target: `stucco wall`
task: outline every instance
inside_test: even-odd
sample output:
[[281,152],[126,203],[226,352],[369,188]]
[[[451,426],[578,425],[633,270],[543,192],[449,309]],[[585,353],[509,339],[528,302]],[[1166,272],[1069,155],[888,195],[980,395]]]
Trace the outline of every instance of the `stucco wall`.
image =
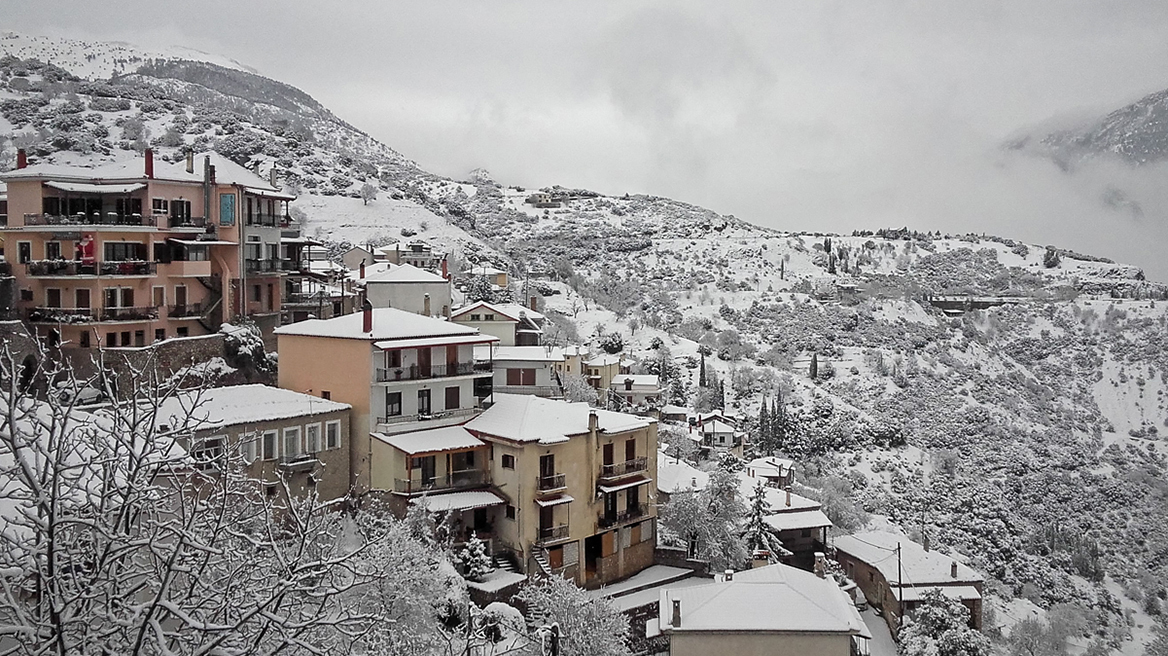
[[427,293],[430,297],[430,316],[448,316],[451,306],[451,294],[449,282],[419,283],[385,282],[368,281],[365,288],[366,297],[375,308],[391,307],[418,314],[424,314],[424,299]]
[[845,634],[813,634],[746,632],[682,632],[670,634],[670,652],[672,656],[708,656],[712,654],[727,654],[735,656],[850,656],[851,637]]

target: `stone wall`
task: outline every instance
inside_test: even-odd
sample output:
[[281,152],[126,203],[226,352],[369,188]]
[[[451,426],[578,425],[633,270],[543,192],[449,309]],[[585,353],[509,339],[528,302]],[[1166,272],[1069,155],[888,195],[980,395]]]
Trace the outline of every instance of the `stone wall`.
[[[82,379],[94,376],[100,363],[107,373],[116,376],[118,390],[133,390],[134,378],[138,371],[156,372],[161,380],[166,380],[183,368],[225,357],[224,336],[218,333],[210,335],[168,339],[145,347],[107,348],[102,350],[67,347],[56,350],[62,359],[72,366],[78,378]],[[247,381],[220,381],[221,384]]]
[[687,558],[687,552],[684,548],[664,546],[657,546],[654,551],[653,556],[653,563],[656,564],[680,568],[689,569],[704,575],[708,573],[709,565],[707,561]]

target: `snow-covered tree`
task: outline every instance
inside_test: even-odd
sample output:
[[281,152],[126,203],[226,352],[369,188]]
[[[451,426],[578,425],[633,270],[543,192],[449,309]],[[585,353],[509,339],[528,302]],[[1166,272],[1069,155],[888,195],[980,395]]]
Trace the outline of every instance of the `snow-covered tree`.
[[579,374],[565,374],[562,378],[562,386],[565,400],[572,402],[580,402],[595,403],[597,399],[597,390],[590,385],[583,375]]
[[990,649],[990,639],[969,625],[970,611],[959,601],[950,599],[937,589],[923,593],[921,604],[904,620],[900,633],[900,656],[988,656]]
[[360,195],[363,201],[366,206],[368,202],[376,200],[378,192],[378,187],[369,183],[365,183],[360,190]]
[[[539,631],[540,627],[559,626],[559,653],[563,656],[627,656],[630,652],[627,645],[628,621],[608,598],[591,596],[568,580],[558,577],[549,577],[536,584],[529,585],[516,596],[528,607],[528,617],[535,629],[537,645],[547,640],[546,632]],[[546,650],[535,653],[550,653]]]
[[765,551],[775,554],[781,553],[782,545],[774,531],[765,521],[766,517],[771,513],[771,508],[766,496],[766,487],[763,482],[759,481],[754,490],[749,501],[749,512],[746,519],[744,534],[745,546],[748,552]]
[[458,564],[462,565],[464,578],[474,581],[480,581],[492,568],[490,557],[487,553],[485,543],[473,534],[457,557]]
[[624,350],[624,344],[623,337],[617,332],[610,332],[602,336],[598,344],[599,348],[607,353],[612,354],[619,353]]
[[718,571],[728,568],[739,568],[745,563],[747,556],[740,525],[745,511],[739,492],[737,476],[723,469],[718,469],[711,473],[708,485],[700,491],[686,491],[671,495],[669,502],[662,506],[660,515],[662,528],[673,540],[675,544],[689,548],[700,559],[709,561],[713,570]]

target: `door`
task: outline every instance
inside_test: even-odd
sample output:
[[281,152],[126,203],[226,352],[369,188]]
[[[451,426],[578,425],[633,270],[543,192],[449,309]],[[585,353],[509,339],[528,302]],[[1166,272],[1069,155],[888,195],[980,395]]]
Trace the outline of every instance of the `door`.
[[80,288],[75,290],[75,308],[83,308],[87,309],[90,308],[90,290],[86,288]]
[[455,410],[460,408],[460,388],[456,386],[445,388],[445,410]]
[[31,262],[31,242],[18,242],[18,262],[24,264]]
[[625,447],[625,461],[628,462],[635,460],[636,456],[636,439],[627,439]]
[[555,468],[554,455],[549,455],[540,456],[539,472],[540,470],[540,489],[550,489],[558,487],[555,483]]
[[609,525],[616,522],[617,515],[617,498],[615,493],[606,493],[604,496],[604,515]]
[[427,389],[418,391],[418,414],[423,415],[427,415],[431,414],[432,407],[431,404],[431,391]]
[[461,372],[458,371],[459,357],[458,353],[459,347],[456,345],[448,345],[446,348],[446,375],[456,375]]
[[634,517],[639,516],[640,512],[639,490],[639,486],[630,488],[626,492],[626,508],[629,516]]
[[554,527],[554,506],[543,506],[540,508],[539,533],[540,539],[545,539],[550,536],[551,529]]
[[159,308],[165,305],[165,287],[161,286],[153,286],[153,303],[154,307]]
[[435,456],[426,456],[418,459],[421,472],[421,478],[423,486],[429,486],[433,484],[435,479]]
[[603,444],[603,464],[606,468],[610,468],[614,463],[614,447],[612,443]]
[[420,377],[428,377],[431,375],[432,353],[430,348],[418,348],[418,369]]
[[549,568],[554,571],[563,568],[563,547],[555,547],[548,550],[548,554]]

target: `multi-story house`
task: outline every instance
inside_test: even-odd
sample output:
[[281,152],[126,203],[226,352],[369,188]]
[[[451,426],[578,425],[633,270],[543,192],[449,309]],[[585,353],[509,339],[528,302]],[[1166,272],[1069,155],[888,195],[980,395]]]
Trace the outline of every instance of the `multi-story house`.
[[[514,304],[495,304],[479,301],[455,310],[450,317],[452,321],[477,328],[482,332],[498,337],[500,346],[536,346],[541,344],[545,316],[532,308]],[[530,305],[535,304],[534,296]]]
[[587,587],[596,587],[625,578],[652,564],[655,540],[656,506],[652,482],[656,469],[656,420],[590,408],[587,404],[555,401],[527,395],[495,394],[493,406],[464,425],[471,434],[490,445],[490,468],[493,485],[508,501],[494,525],[497,546],[512,553],[526,572],[539,571],[562,574]]
[[366,299],[375,307],[391,307],[426,316],[449,317],[452,311],[451,284],[449,280],[439,275],[410,264],[399,265],[386,263],[386,269],[374,272],[367,271],[367,276],[359,281],[358,285],[363,291]]
[[[8,217],[3,234],[19,293],[18,305],[35,332],[49,344],[71,347],[141,346],[160,339],[215,333],[221,323],[241,315],[251,316],[266,330],[275,326],[281,306],[280,223],[286,219],[287,196],[270,181],[217,155],[187,156],[185,164],[157,161],[149,148],[143,158],[95,169],[29,163],[23,152],[19,152],[16,170],[0,175],[8,189]],[[195,172],[195,161],[201,161],[202,171]]]
[[495,392],[515,394],[529,394],[537,396],[554,398],[563,397],[562,383],[558,369],[563,363],[563,357],[558,350],[543,346],[501,346],[495,345],[476,347],[475,356],[477,360],[492,361],[495,374],[493,387]]
[[658,376],[650,374],[623,374],[618,376],[611,382],[610,391],[611,395],[620,399],[622,407],[627,406],[639,406],[643,405],[656,406],[659,402],[661,393]]
[[[375,444],[380,445],[388,436],[460,425],[482,410],[484,400],[491,395],[492,370],[490,361],[476,362],[473,357],[473,345],[490,343],[497,339],[469,327],[392,308],[373,308],[367,302],[363,311],[326,319],[312,319],[276,328],[280,358],[279,386],[352,405],[350,486],[357,495],[375,490],[371,459]],[[405,467],[376,480],[387,481],[405,477]],[[391,485],[378,491],[392,493],[395,488]]]
[[381,247],[374,250],[374,257],[376,261],[383,261],[398,265],[406,264],[426,270],[437,270],[443,266],[447,256],[440,251],[436,251],[430,244],[421,240],[414,240],[403,245],[400,241],[388,246]]

